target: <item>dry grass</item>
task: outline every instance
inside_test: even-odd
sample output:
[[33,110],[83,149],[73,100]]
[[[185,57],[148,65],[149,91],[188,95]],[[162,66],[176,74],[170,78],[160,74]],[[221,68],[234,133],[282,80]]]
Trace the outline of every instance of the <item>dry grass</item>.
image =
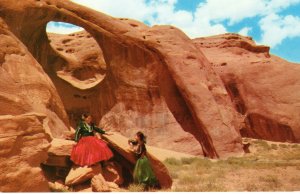
[[171,158],[164,161],[169,170],[174,182],[172,189],[172,191],[253,191],[300,191],[300,148],[299,144],[278,143],[251,139],[244,139],[245,142],[251,143],[250,149],[251,153],[250,154],[246,154],[242,157],[232,157],[225,160],[211,160],[203,158],[185,158],[178,160]]
[[128,187],[128,192],[143,192],[145,189],[143,185],[137,184],[130,184]]

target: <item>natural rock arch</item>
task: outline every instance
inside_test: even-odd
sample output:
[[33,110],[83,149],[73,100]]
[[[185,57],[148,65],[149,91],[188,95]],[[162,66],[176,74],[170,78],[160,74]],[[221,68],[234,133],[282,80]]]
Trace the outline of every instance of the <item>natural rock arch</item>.
[[[54,59],[44,54],[54,54],[47,40],[45,26],[50,21],[57,21],[70,23],[85,28],[97,41],[103,52],[105,60],[110,70],[105,79],[111,82],[104,81],[96,88],[103,91],[107,91],[107,95],[97,94],[92,98],[104,103],[98,105],[102,110],[96,109],[91,110],[98,120],[109,111],[116,103],[125,99],[127,95],[123,95],[121,85],[129,85],[133,88],[140,88],[146,90],[151,95],[161,95],[173,115],[184,130],[194,135],[202,146],[204,155],[214,158],[242,152],[241,136],[236,129],[239,122],[228,95],[220,79],[213,70],[204,56],[194,45],[190,39],[177,29],[167,26],[157,26],[150,28],[134,21],[117,19],[72,3],[68,1],[44,0],[33,0],[20,3],[8,1],[1,2],[1,6],[6,8],[1,11],[0,15],[7,23],[14,34],[26,45],[28,49],[41,65],[50,77],[55,75],[49,64]],[[152,106],[134,104],[135,107],[124,107],[128,109],[134,109],[142,113]],[[126,77],[126,72],[123,67],[130,68],[132,74],[130,78]],[[146,71],[150,69],[154,69],[152,74]],[[114,95],[117,88],[118,90],[119,96]],[[69,122],[64,118],[65,124]],[[134,92],[141,91],[134,89]]]

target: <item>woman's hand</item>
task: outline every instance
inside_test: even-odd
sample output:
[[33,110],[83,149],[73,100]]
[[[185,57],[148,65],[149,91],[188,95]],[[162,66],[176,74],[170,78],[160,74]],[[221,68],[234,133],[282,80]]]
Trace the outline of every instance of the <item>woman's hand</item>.
[[97,133],[93,134],[99,139],[103,139],[101,137],[101,134]]
[[106,131],[104,135],[107,135],[110,136],[114,134],[112,132],[108,132]]
[[128,143],[129,145],[129,147],[130,151],[134,151],[134,145],[132,143]]

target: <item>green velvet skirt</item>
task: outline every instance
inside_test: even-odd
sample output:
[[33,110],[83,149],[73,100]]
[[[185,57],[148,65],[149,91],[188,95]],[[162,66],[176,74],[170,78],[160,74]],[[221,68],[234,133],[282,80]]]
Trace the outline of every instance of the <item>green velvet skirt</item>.
[[142,184],[146,186],[157,186],[157,182],[158,183],[154,173],[151,167],[151,165],[147,157],[145,156],[140,158],[139,158],[136,163],[133,174],[134,182],[138,184]]

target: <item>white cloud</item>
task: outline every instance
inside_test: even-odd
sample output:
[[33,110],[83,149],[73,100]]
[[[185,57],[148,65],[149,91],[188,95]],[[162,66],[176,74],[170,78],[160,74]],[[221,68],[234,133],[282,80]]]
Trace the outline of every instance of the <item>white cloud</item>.
[[[247,18],[257,17],[261,18],[259,24],[263,34],[261,42],[273,46],[279,45],[281,41],[288,37],[296,37],[289,32],[289,22],[297,23],[297,17],[291,16],[287,18],[280,16],[280,12],[289,7],[300,2],[300,0],[222,0],[205,0],[200,3],[195,12],[175,9],[178,0],[100,0],[72,0],[73,2],[81,4],[101,12],[117,17],[122,17],[131,18],[142,21],[148,24],[153,25],[159,24],[160,25],[166,24],[176,26],[182,30],[192,38],[225,33],[228,31],[227,26],[235,25]],[[251,31],[253,27],[243,26],[239,32],[244,35],[248,35]],[[271,31],[277,31],[280,35],[280,37],[270,37]],[[273,18],[272,14],[278,15],[279,19]],[[275,22],[280,22],[280,25],[276,25]]]
[[249,32],[253,29],[250,27],[245,27],[241,29],[238,33],[244,36],[248,36]]
[[271,14],[261,19],[259,23],[263,32],[261,42],[263,43],[274,47],[281,44],[282,41],[287,38],[291,38],[300,37],[300,17],[289,15],[283,17],[276,14]]
[[75,32],[82,31],[83,29],[83,28],[76,26],[67,24],[60,22],[49,22],[47,26],[46,31],[50,33],[67,34],[73,33]]
[[146,2],[146,0],[113,0],[115,1],[109,0],[70,0],[74,2],[102,12],[113,16],[116,17],[126,17],[136,19],[142,21],[144,21],[148,19],[152,16],[153,11],[150,6]]
[[210,20],[211,21],[220,21],[229,20],[229,24],[231,25],[236,23],[246,18],[253,17],[259,14],[260,13],[262,13],[266,6],[266,1],[264,0],[243,0],[239,1],[233,0],[222,0],[224,1],[216,0],[208,0],[204,3],[201,3],[198,8],[196,12],[196,17],[199,19],[206,18]]

